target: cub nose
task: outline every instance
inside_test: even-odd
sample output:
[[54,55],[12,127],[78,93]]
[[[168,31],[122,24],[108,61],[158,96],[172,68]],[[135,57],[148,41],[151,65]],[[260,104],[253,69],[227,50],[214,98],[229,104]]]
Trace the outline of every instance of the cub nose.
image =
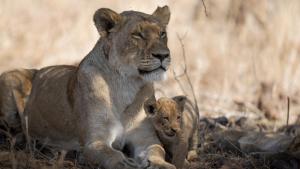
[[175,134],[177,131],[178,130],[176,130],[172,128],[171,127],[171,132]]
[[176,135],[176,131],[173,129],[169,129],[169,130],[166,134],[171,137],[175,136]]
[[165,59],[169,57],[170,57],[170,55],[169,51],[165,50],[167,51],[156,52],[158,53],[152,53],[152,56],[159,59],[161,62]]

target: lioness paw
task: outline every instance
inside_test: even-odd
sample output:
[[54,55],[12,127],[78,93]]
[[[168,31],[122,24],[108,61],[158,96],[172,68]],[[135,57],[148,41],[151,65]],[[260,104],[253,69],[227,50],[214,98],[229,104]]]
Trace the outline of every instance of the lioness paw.
[[147,169],[175,169],[177,168],[173,165],[164,161],[158,160],[160,161],[153,161],[151,162],[150,160],[150,164],[148,168],[147,166]]
[[147,168],[148,169],[176,169],[176,167],[175,166],[170,164],[171,165],[160,165],[154,164],[156,165],[152,165]]
[[118,158],[115,158],[110,160],[108,165],[107,165],[109,169],[142,169],[141,165],[137,163],[134,159],[128,158],[122,155],[118,156]]
[[116,163],[117,164],[113,165],[112,169],[142,169],[142,167],[132,159],[125,159],[121,161]]

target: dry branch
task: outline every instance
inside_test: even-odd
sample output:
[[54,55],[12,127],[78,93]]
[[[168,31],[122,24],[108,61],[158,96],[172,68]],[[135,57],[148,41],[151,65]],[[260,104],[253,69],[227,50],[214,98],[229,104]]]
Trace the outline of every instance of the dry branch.
[[202,0],[202,2],[204,9],[206,17],[208,17],[207,9],[205,4],[204,0]]
[[194,100],[194,106],[195,104],[194,111],[196,111],[200,116],[199,112],[198,103],[195,92],[194,87],[191,81],[190,77],[188,73],[188,68],[186,62],[186,54],[184,45],[183,40],[186,34],[183,36],[182,37],[177,34],[177,37],[180,43],[182,51],[182,55],[184,63],[183,69],[183,73],[176,75],[176,74],[173,68],[173,72],[174,78],[179,85],[181,89],[184,93],[186,95],[187,95],[181,82],[179,78],[183,76],[184,77],[186,77],[188,83],[191,89],[193,98]]
[[289,124],[289,120],[290,108],[290,99],[291,98],[287,97],[287,117],[286,126],[290,125]]

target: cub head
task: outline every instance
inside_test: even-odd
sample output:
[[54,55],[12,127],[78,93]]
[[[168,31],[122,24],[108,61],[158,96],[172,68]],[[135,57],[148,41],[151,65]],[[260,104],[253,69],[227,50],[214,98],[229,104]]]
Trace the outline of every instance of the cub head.
[[156,101],[154,97],[151,98],[147,100],[144,104],[144,109],[146,113],[148,118],[150,118],[155,130],[167,138],[171,138],[175,136],[181,130],[182,116],[184,109],[186,98],[185,96],[177,96],[173,98],[164,98],[166,97],[161,98]]
[[94,19],[95,25],[101,37],[99,42],[104,44],[100,45],[104,50],[105,57],[108,59],[109,63],[113,67],[121,74],[128,76],[138,76],[143,78],[144,80],[149,81],[163,80],[166,76],[166,72],[170,64],[170,52],[167,43],[167,37],[166,28],[169,22],[170,16],[170,12],[168,6],[158,7],[151,15],[135,11],[126,11],[119,14],[107,8],[102,8],[97,10],[94,15]]

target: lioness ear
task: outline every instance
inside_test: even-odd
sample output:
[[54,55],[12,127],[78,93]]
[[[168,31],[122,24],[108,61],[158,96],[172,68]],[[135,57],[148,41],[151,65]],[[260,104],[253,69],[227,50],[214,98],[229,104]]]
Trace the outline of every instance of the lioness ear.
[[99,33],[102,37],[105,37],[109,32],[117,23],[121,21],[122,17],[117,13],[107,8],[99,8],[95,13],[93,19],[96,27]]
[[144,102],[144,107],[145,113],[149,116],[154,116],[156,112],[156,99],[154,95],[150,98],[148,99]]
[[173,99],[177,104],[181,112],[185,111],[184,110],[184,108],[187,98],[186,96],[177,96],[173,97]]
[[165,7],[157,7],[157,8],[152,15],[153,16],[157,18],[162,24],[166,26],[169,22],[170,18],[170,11],[168,6],[163,6]]

